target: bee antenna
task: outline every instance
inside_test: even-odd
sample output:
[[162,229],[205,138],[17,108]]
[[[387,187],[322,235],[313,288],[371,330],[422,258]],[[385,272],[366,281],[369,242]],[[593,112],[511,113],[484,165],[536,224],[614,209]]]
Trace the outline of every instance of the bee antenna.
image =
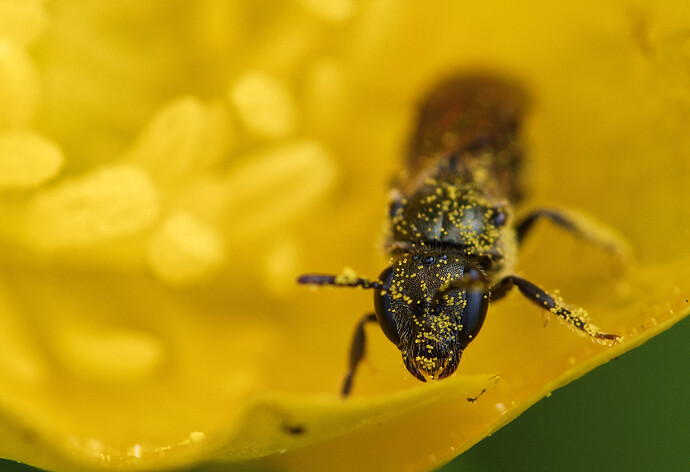
[[470,267],[462,278],[452,280],[440,288],[434,295],[432,302],[432,308],[437,306],[440,301],[445,294],[453,290],[469,290],[481,287],[487,289],[489,281],[485,273],[479,267]]
[[372,281],[366,278],[356,277],[350,277],[339,275],[309,274],[305,274],[300,276],[297,280],[299,284],[323,286],[328,285],[343,287],[361,287],[367,289],[384,290],[388,290],[390,287],[379,281]]

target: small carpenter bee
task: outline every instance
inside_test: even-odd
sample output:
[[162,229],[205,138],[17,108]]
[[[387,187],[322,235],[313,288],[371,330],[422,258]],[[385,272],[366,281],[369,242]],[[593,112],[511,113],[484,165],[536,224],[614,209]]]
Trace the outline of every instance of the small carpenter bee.
[[490,301],[500,300],[514,286],[528,299],[594,338],[616,342],[618,336],[601,332],[586,320],[583,310],[568,309],[558,300],[527,280],[512,274],[519,245],[538,219],[547,219],[579,236],[597,241],[596,237],[563,213],[548,209],[537,209],[514,223],[512,208],[522,200],[522,186],[519,179],[523,156],[520,130],[529,99],[517,83],[491,74],[477,73],[453,77],[434,88],[422,103],[418,124],[411,141],[405,165],[393,188],[389,209],[390,226],[387,246],[392,262],[375,280],[346,275],[303,274],[297,281],[303,284],[373,288],[375,313],[365,315],[356,327],[351,347],[349,366],[342,388],[344,397],[351,392],[353,377],[365,351],[365,324],[377,322],[388,339],[400,349],[405,366],[413,376],[422,381],[445,378],[455,372],[463,351],[481,330]]

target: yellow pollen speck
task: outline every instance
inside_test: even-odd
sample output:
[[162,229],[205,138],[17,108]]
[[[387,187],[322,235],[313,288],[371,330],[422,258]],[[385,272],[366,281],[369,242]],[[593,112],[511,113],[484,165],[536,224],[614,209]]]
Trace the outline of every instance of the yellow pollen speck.
[[353,268],[349,267],[345,267],[340,274],[336,276],[336,284],[347,284],[353,282],[358,278],[358,274]]

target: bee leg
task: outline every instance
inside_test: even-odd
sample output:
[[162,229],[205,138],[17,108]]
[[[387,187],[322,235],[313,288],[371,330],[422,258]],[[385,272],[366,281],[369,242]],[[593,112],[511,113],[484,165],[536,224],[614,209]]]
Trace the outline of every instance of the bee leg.
[[615,254],[621,259],[625,259],[629,251],[625,242],[621,237],[599,223],[582,214],[569,211],[544,208],[532,211],[520,219],[515,226],[518,245],[521,245],[524,239],[531,230],[536,222],[541,219],[547,219],[579,238],[601,247],[605,250]]
[[354,332],[351,344],[349,362],[349,368],[342,385],[341,394],[343,397],[347,397],[351,391],[353,379],[357,368],[365,354],[366,337],[364,328],[367,323],[378,322],[374,313],[370,313],[363,316],[358,323]]
[[581,309],[571,311],[563,306],[549,294],[537,286],[526,280],[516,276],[511,275],[504,278],[494,285],[491,290],[491,301],[495,301],[505,296],[515,285],[523,296],[538,306],[561,318],[576,328],[597,339],[607,340],[615,342],[619,340],[619,336],[600,332],[595,326],[585,320],[586,312]]

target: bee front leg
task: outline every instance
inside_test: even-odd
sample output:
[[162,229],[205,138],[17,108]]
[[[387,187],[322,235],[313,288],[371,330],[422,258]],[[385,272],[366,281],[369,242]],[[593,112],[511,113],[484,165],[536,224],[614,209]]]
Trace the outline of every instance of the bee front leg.
[[353,379],[357,368],[361,361],[364,357],[366,348],[366,337],[364,328],[367,323],[377,322],[376,315],[373,313],[369,313],[362,317],[355,328],[351,344],[349,362],[349,368],[344,380],[341,392],[342,397],[347,397],[351,391]]
[[619,258],[623,260],[627,258],[629,251],[623,238],[610,229],[586,216],[577,212],[544,208],[531,211],[516,223],[515,228],[518,245],[521,245],[524,239],[534,226],[536,222],[542,219],[546,219],[574,235],[578,238],[600,247],[606,251],[614,254]]
[[504,278],[494,285],[491,290],[491,301],[495,301],[506,295],[514,286],[518,288],[522,295],[538,306],[561,318],[576,328],[594,338],[616,342],[621,338],[617,335],[604,333],[600,332],[597,327],[593,325],[586,320],[587,313],[581,308],[571,310],[563,306],[559,301],[537,286],[530,282],[517,276],[512,275]]

